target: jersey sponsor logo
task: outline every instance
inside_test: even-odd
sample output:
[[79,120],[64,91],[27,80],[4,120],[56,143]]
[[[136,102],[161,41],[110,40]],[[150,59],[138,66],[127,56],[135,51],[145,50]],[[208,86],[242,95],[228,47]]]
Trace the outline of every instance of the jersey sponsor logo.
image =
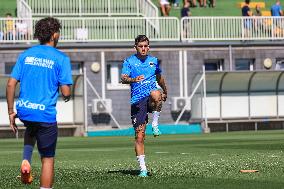
[[154,62],[149,62],[149,64],[152,68],[154,66]]
[[150,81],[143,80],[139,82],[141,85],[150,83]]
[[147,79],[145,79],[139,82],[138,83],[142,85],[146,84],[146,85],[151,83],[153,78],[153,77],[157,77],[154,75],[152,76]]
[[16,106],[17,105],[20,107],[24,107],[30,109],[39,110],[44,111],[45,109],[45,105],[41,104],[34,103],[30,102],[27,100],[25,101],[21,99],[20,99],[16,102]]
[[54,61],[49,59],[40,58],[36,57],[26,57],[24,63],[25,61],[25,64],[36,66],[50,68],[48,69],[53,69]]

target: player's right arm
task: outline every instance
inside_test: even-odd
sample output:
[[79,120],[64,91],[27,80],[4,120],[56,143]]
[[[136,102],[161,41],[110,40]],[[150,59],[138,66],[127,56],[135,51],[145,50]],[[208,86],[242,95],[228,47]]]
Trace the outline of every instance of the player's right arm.
[[121,80],[123,84],[127,84],[139,82],[143,80],[144,80],[144,75],[137,76],[136,78],[132,78],[125,74],[122,74],[121,76]]
[[16,113],[14,111],[14,102],[15,90],[18,82],[17,80],[13,78],[9,78],[8,83],[7,81],[6,92],[7,104],[8,108],[8,112],[10,124],[10,126],[14,133],[16,133],[17,129],[17,127],[15,123],[16,115]]
[[13,68],[10,78],[8,80],[6,87],[6,95],[8,111],[10,126],[13,132],[16,133],[17,131],[17,125],[15,124],[15,120],[17,116],[17,115],[14,110],[14,104],[16,85],[17,87],[18,82],[20,82],[22,74],[22,64],[24,60],[25,56],[24,56],[21,54],[18,58],[16,63],[14,67]]
[[134,78],[130,77],[131,73],[131,66],[128,60],[126,59],[123,64],[122,69],[121,80],[122,84],[129,84],[139,82],[143,80],[144,80],[144,75],[140,75]]

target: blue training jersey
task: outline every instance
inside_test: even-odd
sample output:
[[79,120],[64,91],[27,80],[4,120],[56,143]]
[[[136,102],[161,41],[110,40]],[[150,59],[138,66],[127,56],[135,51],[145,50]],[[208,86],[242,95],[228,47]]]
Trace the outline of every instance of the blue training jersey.
[[272,6],[271,9],[271,15],[274,16],[281,16],[280,12],[282,9],[283,8],[279,5],[276,5],[276,4]]
[[133,104],[138,102],[145,97],[149,96],[151,91],[153,90],[157,90],[156,74],[160,74],[161,70],[159,66],[157,58],[149,55],[148,54],[145,60],[140,60],[135,54],[125,59],[123,64],[122,73],[127,75],[132,78],[136,78],[137,76],[144,75],[144,80],[141,81],[137,83],[131,83],[131,99],[130,103]]
[[64,54],[58,50],[50,46],[44,45],[38,45],[28,49],[19,56],[10,77],[14,78],[20,82],[20,91],[18,100],[16,102],[17,115],[22,120],[40,122],[47,122],[49,123],[56,122],[56,104],[60,85],[72,85],[73,83],[71,71],[70,59]]

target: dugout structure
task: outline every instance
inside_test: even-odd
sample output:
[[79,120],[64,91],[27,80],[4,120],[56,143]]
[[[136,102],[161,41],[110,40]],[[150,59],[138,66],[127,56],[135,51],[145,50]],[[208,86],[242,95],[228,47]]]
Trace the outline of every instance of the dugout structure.
[[[229,125],[236,123],[253,123],[255,131],[260,123],[276,122],[280,122],[281,124],[284,119],[284,106],[282,105],[284,102],[284,79],[282,71],[232,71],[228,72],[206,72],[205,76],[206,86],[206,95],[203,94],[201,89],[203,86],[201,85],[191,100],[191,112],[192,114],[191,121],[204,120],[208,120],[208,125],[221,124],[225,124],[226,131],[229,131]],[[200,79],[200,74],[196,74],[196,79]],[[196,81],[192,83],[195,85]]]

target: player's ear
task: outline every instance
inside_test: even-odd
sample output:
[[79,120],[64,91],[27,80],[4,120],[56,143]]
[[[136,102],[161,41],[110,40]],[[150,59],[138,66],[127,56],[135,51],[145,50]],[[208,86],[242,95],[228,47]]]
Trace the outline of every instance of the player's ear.
[[51,36],[50,42],[51,41],[53,41],[60,36],[57,36],[60,34],[56,33],[53,33]]

